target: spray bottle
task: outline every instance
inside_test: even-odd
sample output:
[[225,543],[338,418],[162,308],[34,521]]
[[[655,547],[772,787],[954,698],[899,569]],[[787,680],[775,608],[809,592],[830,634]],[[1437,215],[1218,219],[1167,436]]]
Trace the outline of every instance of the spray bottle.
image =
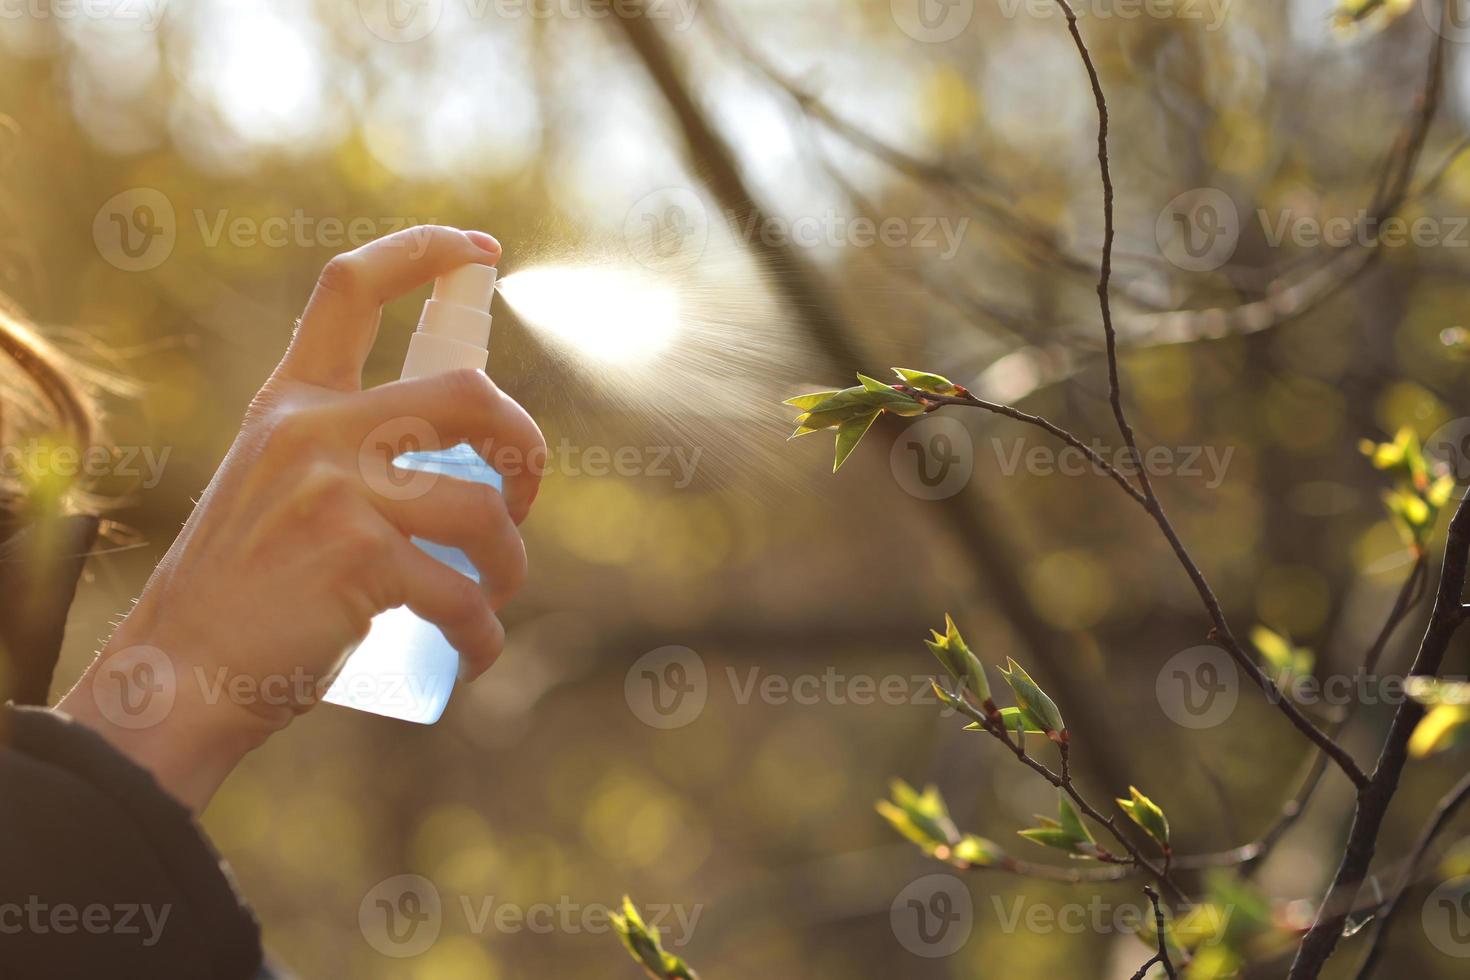
[[[459,655],[434,624],[424,621],[404,606],[382,612],[373,619],[368,635],[353,651],[323,699],[328,702],[412,722],[432,725],[441,717],[458,674]],[[411,340],[401,375],[405,379],[469,368],[483,370],[487,364],[491,317],[489,313],[498,273],[495,267],[470,264],[438,278]],[[403,453],[392,462],[396,468],[442,475],[502,488],[501,476],[470,446],[462,443],[446,450]],[[428,554],[478,582],[480,574],[461,550],[414,538],[413,542]]]

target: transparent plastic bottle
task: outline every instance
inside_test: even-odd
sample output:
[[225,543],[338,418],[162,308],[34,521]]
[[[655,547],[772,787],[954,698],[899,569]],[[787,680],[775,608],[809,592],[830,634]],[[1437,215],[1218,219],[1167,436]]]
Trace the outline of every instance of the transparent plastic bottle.
[[[350,655],[323,699],[327,702],[416,723],[431,724],[439,721],[459,673],[459,655],[438,628],[402,606],[374,616],[369,633]],[[487,363],[491,305],[497,272],[490,266],[468,265],[439,279],[411,341],[402,377],[417,377],[466,368],[483,369]],[[469,445],[461,444],[448,449],[405,453],[393,460],[396,467],[480,483],[501,489],[502,477]],[[412,542],[434,558],[478,582],[479,572],[461,550],[413,537]]]

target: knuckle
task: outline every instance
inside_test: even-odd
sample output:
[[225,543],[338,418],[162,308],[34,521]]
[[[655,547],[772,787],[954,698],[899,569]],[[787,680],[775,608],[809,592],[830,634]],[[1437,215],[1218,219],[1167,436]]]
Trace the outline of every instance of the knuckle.
[[461,621],[467,624],[486,617],[489,611],[485,598],[478,585],[470,578],[457,575],[454,584],[449,586],[448,601]]
[[272,455],[294,456],[303,452],[314,439],[315,420],[303,409],[278,406],[263,417],[264,439],[265,450]]
[[357,519],[344,522],[344,526],[338,533],[338,551],[343,562],[351,569],[358,571],[376,566],[388,551],[388,542],[382,530],[367,520]]
[[336,255],[326,263],[319,277],[318,284],[321,289],[344,295],[352,295],[361,290],[363,278],[360,260],[353,252]]
[[471,484],[472,488],[471,493],[476,497],[474,511],[482,516],[482,526],[495,527],[509,520],[508,508],[502,493],[493,487],[482,484]]
[[507,596],[517,594],[524,586],[528,578],[529,570],[529,562],[524,548],[517,548],[506,569],[503,581],[498,584],[498,591]]
[[459,369],[443,375],[443,382],[451,398],[457,401],[464,401],[474,406],[488,410],[499,399],[499,389],[484,372],[471,369]]
[[488,619],[488,643],[490,655],[492,660],[502,652],[505,644],[506,636],[505,628],[497,616],[491,615]]
[[306,472],[296,483],[296,492],[311,507],[333,512],[353,494],[353,487],[349,475],[337,467],[318,461],[308,466]]

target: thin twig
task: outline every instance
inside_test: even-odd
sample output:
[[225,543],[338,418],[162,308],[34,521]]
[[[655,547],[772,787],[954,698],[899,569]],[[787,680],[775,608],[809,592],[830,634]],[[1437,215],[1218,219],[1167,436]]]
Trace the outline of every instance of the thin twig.
[[[1283,807],[1273,824],[1255,840],[1227,851],[1182,858],[1178,866],[1191,868],[1239,866],[1243,875],[1249,875],[1262,865],[1273,849],[1302,816],[1328,770],[1328,756],[1318,748],[1298,789]],[[1420,553],[1399,591],[1387,618],[1361,660],[1361,676],[1372,675],[1384,650],[1393,634],[1423,597],[1428,568],[1427,556]],[[1336,739],[1352,720],[1359,702],[1353,701],[1328,731]]]
[[1166,925],[1165,918],[1158,893],[1149,885],[1144,885],[1144,891],[1152,903],[1155,915],[1158,940],[1158,952],[1151,958],[1133,975],[1132,980],[1143,980],[1154,965],[1162,965],[1168,978],[1177,980],[1177,975],[1168,955]]
[[946,691],[952,704],[962,713],[976,722],[986,731],[1007,747],[1017,759],[1067,796],[1083,814],[1108,831],[1127,853],[1129,862],[1145,870],[1166,887],[1181,900],[1187,901],[1187,896],[1170,878],[1166,867],[1160,866],[1149,860],[1119,828],[1116,817],[1104,814],[1087,800],[1076,787],[1071,777],[1066,750],[1062,751],[1063,771],[1059,774],[1028,753],[1022,739],[1013,739],[997,714],[992,714],[975,707],[959,691]]
[[927,393],[901,385],[896,387],[921,401],[937,406],[944,405],[974,407],[1040,428],[1081,452],[1100,471],[1112,479],[1141,506],[1147,506],[1146,498],[1127,478],[1124,474],[1098,454],[1095,450],[1070,431],[1040,416],[1028,413],[1011,406],[978,398],[966,392],[955,396],[946,396]]
[[[1200,595],[1214,626],[1213,634],[1240,667],[1303,735],[1322,749],[1360,790],[1368,778],[1346,750],[1301,713],[1235,639],[1212,588],[1170,522],[1143,466],[1136,465],[1139,486],[1145,499],[1142,504],[1162,532]],[[1114,192],[1108,153],[1109,118],[1106,98],[1091,54],[1082,37],[1076,14],[1067,0],[1055,0],[1066,16],[1069,30],[1088,75],[1098,112],[1098,155],[1104,201],[1104,243],[1097,290],[1105,338],[1109,380],[1109,399],[1117,426],[1136,464],[1142,461],[1136,438],[1122,403],[1117,346],[1109,292],[1115,223],[1114,214]]]

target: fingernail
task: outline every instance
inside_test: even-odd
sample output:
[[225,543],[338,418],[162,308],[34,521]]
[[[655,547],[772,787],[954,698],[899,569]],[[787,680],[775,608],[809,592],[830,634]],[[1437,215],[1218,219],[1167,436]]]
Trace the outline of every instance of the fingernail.
[[494,237],[484,232],[471,230],[465,232],[466,237],[480,249],[497,257],[502,254],[502,246]]

